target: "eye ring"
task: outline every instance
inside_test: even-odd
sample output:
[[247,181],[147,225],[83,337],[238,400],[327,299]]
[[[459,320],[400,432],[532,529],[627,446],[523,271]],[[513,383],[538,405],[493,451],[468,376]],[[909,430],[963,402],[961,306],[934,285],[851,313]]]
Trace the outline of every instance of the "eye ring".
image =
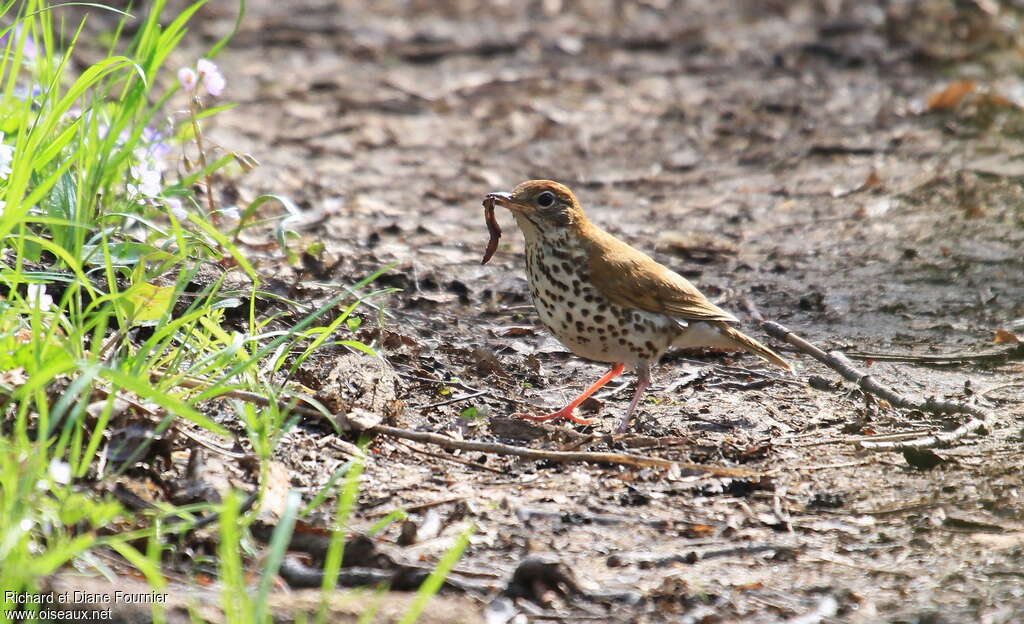
[[540,207],[547,208],[552,206],[555,202],[555,196],[552,192],[548,191],[544,191],[536,197],[536,202]]

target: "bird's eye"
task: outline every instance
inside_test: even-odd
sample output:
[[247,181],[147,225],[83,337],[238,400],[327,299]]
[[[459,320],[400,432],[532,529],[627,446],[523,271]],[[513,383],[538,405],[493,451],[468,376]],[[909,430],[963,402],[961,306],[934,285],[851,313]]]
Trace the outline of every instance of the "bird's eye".
[[555,201],[555,197],[553,193],[549,191],[544,191],[537,196],[536,201],[538,205],[545,208],[549,207],[553,205]]

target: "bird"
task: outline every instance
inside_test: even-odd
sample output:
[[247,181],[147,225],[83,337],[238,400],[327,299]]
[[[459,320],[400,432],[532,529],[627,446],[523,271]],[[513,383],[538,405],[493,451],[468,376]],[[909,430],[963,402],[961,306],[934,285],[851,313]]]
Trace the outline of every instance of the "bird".
[[576,356],[613,365],[608,372],[560,410],[543,416],[523,415],[538,422],[563,418],[582,425],[594,422],[573,414],[580,404],[629,367],[638,377],[633,397],[616,431],[626,432],[640,398],[651,383],[651,369],[671,347],[710,347],[744,350],[790,372],[793,366],[770,348],[735,328],[739,319],[712,303],[688,280],[591,222],[572,190],[552,180],[528,180],[517,185],[511,192],[489,192],[484,199],[510,211],[524,236],[527,279],[531,296],[541,323]]

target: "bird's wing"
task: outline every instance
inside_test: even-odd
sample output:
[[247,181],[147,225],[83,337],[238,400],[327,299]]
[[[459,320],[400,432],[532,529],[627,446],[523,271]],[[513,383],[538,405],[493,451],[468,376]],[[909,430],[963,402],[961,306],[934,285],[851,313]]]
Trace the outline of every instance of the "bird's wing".
[[588,235],[592,243],[589,251],[588,264],[591,281],[603,295],[618,305],[669,315],[685,321],[717,321],[736,322],[737,318],[713,304],[692,284],[682,276],[658,263],[645,254],[634,249],[606,232],[595,227]]

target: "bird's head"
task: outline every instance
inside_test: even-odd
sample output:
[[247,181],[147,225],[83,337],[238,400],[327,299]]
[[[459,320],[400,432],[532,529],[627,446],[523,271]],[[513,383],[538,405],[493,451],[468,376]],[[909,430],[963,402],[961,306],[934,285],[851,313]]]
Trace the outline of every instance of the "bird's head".
[[529,242],[540,238],[564,236],[568,232],[576,230],[586,222],[586,217],[577,199],[570,189],[563,185],[549,180],[531,180],[519,184],[511,193],[499,192],[489,193],[487,197],[512,212]]

